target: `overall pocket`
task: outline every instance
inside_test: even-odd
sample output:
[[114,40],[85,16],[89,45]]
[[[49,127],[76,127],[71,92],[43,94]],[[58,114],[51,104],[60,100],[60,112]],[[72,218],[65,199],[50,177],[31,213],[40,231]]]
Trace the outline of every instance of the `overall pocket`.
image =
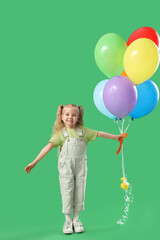
[[65,160],[64,158],[59,158],[58,161],[58,169],[60,169],[64,166]]

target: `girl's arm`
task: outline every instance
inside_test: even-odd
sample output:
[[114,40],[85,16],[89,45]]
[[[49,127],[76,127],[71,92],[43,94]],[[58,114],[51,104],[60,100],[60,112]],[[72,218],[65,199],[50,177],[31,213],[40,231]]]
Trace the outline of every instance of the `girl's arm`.
[[105,138],[119,140],[117,141],[123,140],[124,137],[121,135],[115,135],[100,131],[97,133],[98,138],[99,137]]
[[44,158],[44,156],[55,146],[51,143],[48,143],[41,151],[34,161],[27,166],[25,168],[26,173],[28,173],[28,170],[30,172],[32,168],[34,168],[39,161],[43,158]]
[[51,143],[48,143],[41,151],[34,161],[31,163],[34,163],[36,165],[49,151],[55,146]]

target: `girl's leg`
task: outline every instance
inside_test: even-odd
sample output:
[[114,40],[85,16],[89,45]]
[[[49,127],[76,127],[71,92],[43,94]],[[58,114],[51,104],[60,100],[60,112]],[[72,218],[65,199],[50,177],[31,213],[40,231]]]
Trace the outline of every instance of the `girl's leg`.
[[73,223],[71,218],[71,214],[65,214],[66,222],[64,224],[63,229],[63,233],[68,234],[72,234],[73,232]]
[[82,222],[78,219],[79,215],[79,212],[75,212],[74,210],[73,215],[73,224],[74,232],[75,232],[79,233],[84,232],[84,228]]
[[79,212],[84,210],[85,193],[86,186],[87,170],[87,163],[85,158],[81,159],[80,160],[81,164],[80,165],[81,170],[77,170],[77,173],[74,180],[74,188],[73,201],[74,203],[73,208],[73,212]]
[[72,221],[71,216],[71,214],[65,214],[66,222],[71,222]]
[[74,220],[78,219],[79,215],[79,212],[73,212],[73,220]]

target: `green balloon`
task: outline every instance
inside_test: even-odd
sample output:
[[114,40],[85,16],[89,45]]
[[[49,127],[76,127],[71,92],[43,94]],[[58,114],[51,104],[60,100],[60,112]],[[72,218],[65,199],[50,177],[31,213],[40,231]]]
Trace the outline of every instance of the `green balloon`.
[[103,35],[98,41],[95,48],[95,59],[96,63],[99,68],[107,77],[111,78],[113,77],[121,74],[124,68],[123,65],[123,57],[127,47],[127,45],[125,41],[122,37],[117,34],[113,33],[110,33]]

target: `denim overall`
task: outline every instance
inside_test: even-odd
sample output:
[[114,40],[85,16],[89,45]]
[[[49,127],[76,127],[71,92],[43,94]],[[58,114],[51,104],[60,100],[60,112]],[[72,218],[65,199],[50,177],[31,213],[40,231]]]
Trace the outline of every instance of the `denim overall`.
[[62,198],[63,207],[62,212],[65,214],[70,214],[74,211],[79,212],[84,210],[85,190],[86,186],[87,170],[87,162],[86,149],[87,147],[85,142],[84,142],[82,133],[81,129],[77,128],[76,127],[77,132],[78,130],[79,138],[69,138],[67,131],[63,127],[62,131],[65,138],[66,139],[64,144],[60,151],[58,161],[59,179]]

